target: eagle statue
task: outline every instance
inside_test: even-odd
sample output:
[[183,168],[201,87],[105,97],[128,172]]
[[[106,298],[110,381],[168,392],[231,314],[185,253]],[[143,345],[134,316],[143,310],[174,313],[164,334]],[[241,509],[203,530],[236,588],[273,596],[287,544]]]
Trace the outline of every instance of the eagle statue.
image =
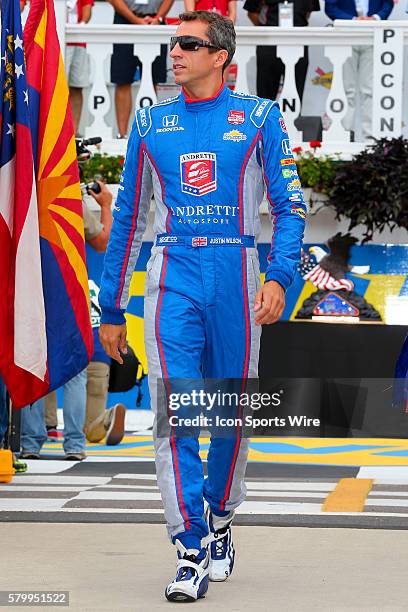
[[311,246],[308,253],[302,251],[300,267],[300,272],[303,278],[313,283],[318,289],[322,289],[334,291],[339,290],[354,291],[354,283],[349,279],[345,277],[346,272],[351,272],[355,274],[365,274],[369,272],[370,266],[348,266],[351,246],[357,242],[357,239],[349,234],[344,235],[338,233],[327,241],[327,245],[331,251],[328,253],[319,246]]
[[311,319],[321,315],[323,311],[333,317],[337,317],[341,315],[353,317],[358,316],[360,320],[374,322],[381,321],[381,315],[373,306],[366,301],[365,297],[355,292],[355,283],[345,275],[349,273],[360,275],[367,274],[370,270],[370,266],[349,266],[350,251],[352,246],[357,243],[357,239],[349,234],[343,234],[339,232],[327,241],[328,252],[319,246],[311,246],[308,251],[302,251],[299,271],[303,279],[312,283],[318,289],[306,298],[296,314],[294,319]]

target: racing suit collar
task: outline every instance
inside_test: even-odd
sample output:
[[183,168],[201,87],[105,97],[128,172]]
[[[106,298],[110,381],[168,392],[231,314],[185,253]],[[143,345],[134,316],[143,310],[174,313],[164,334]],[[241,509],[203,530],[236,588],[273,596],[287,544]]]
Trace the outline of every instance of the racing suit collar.
[[210,110],[216,107],[224,101],[229,94],[229,90],[224,81],[221,86],[214,96],[209,98],[199,99],[193,99],[189,98],[183,87],[181,94],[181,99],[184,100],[186,110],[191,111]]

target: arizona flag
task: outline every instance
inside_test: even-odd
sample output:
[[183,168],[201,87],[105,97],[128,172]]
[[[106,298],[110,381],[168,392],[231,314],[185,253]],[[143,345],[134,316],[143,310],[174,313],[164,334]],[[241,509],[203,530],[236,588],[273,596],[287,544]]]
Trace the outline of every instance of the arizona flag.
[[82,209],[73,127],[68,97],[68,90],[57,35],[52,1],[33,0],[24,35],[26,66],[24,57],[19,0],[2,0],[1,70],[0,89],[2,93],[0,123],[0,249],[0,370],[16,409],[32,402],[66,382],[87,366],[94,347],[89,312],[89,299],[83,228]]

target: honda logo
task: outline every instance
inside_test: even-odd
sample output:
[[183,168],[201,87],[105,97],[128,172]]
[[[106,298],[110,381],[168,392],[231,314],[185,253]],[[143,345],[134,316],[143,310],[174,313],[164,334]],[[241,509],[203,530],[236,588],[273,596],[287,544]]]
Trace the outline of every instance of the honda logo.
[[283,139],[282,142],[282,151],[285,156],[291,156],[293,155],[289,139]]
[[178,125],[178,119],[179,119],[178,115],[168,115],[163,117],[162,122],[163,126],[167,128],[170,127],[174,127]]

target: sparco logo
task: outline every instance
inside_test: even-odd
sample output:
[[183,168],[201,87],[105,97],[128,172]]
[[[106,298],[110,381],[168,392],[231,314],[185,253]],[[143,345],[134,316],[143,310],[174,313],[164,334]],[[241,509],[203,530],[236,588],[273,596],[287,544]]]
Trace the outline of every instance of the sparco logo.
[[216,190],[217,186],[216,177],[216,154],[208,152],[195,153],[185,154],[180,156],[180,166],[181,192],[195,196],[201,196]]
[[143,109],[139,111],[139,114],[141,122],[142,127],[147,127],[146,111],[147,110]]
[[266,106],[267,106],[269,102],[270,101],[266,100],[262,102],[259,107],[255,113],[255,116],[260,117],[262,114]]
[[177,236],[161,236],[160,238],[159,236],[158,242],[159,244],[168,243],[177,243]]

